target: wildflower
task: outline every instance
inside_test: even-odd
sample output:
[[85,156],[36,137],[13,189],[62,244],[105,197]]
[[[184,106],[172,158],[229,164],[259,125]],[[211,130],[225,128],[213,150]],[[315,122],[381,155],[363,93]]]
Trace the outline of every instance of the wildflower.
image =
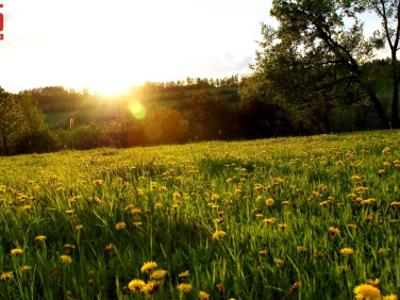
[[355,299],[358,300],[380,300],[381,298],[381,293],[379,289],[371,285],[367,284],[361,284],[354,288]]
[[45,241],[47,237],[43,235],[39,235],[35,237],[35,241],[41,242]]
[[223,283],[218,283],[218,285],[217,283],[215,287],[217,291],[217,292],[222,293],[224,291],[224,287]]
[[134,293],[141,290],[145,285],[145,282],[143,280],[137,279],[133,279],[133,280],[129,282],[128,287],[129,290]]
[[275,202],[273,198],[269,198],[265,200],[266,205],[270,207],[274,206]]
[[400,201],[394,201],[390,203],[390,207],[397,208],[399,208],[400,206]]
[[264,218],[264,215],[262,214],[256,214],[255,218],[256,216],[256,219],[260,219],[259,220]]
[[182,197],[180,193],[177,191],[175,191],[172,196],[174,197],[172,198],[181,198]]
[[67,210],[64,212],[68,215],[72,215],[74,212],[74,210],[72,209],[68,210]]
[[21,273],[23,273],[30,270],[31,268],[32,270],[32,267],[28,265],[22,265],[19,269]]
[[291,287],[288,292],[290,294],[291,294],[298,291],[299,290],[301,286],[300,283],[296,282],[291,286]]
[[218,194],[214,193],[212,193],[211,197],[211,201],[216,201],[220,199],[220,196]]
[[72,262],[72,258],[68,255],[61,255],[59,258],[62,264],[68,264]]
[[269,252],[268,249],[263,249],[259,251],[259,255],[264,256],[266,256],[268,253]]
[[378,172],[379,175],[382,175],[386,173],[385,169],[379,169]]
[[118,231],[124,230],[126,227],[126,223],[124,222],[120,222],[115,225],[115,229]]
[[333,235],[339,234],[340,233],[340,229],[332,226],[331,225],[328,229],[328,232]]
[[390,147],[386,147],[382,150],[382,154],[386,154],[390,152],[391,150],[391,148]]
[[157,202],[156,204],[155,202],[154,208],[158,210],[158,209],[162,209],[163,205],[159,202]]
[[95,187],[100,188],[102,186],[103,182],[102,180],[98,179],[96,180],[94,180],[93,183],[95,186]]
[[157,263],[153,261],[149,261],[151,262],[145,262],[141,268],[141,273],[151,272],[151,271],[157,267]]
[[6,272],[0,273],[0,280],[3,281],[7,281],[13,278],[13,273],[11,270],[10,272]]
[[131,223],[136,227],[141,227],[143,224],[143,222],[139,221],[135,221]]
[[15,248],[11,250],[10,251],[11,256],[18,257],[22,255],[24,251],[23,249],[19,248]]
[[347,224],[347,227],[354,230],[357,229],[357,225],[355,224]]
[[142,212],[140,208],[132,208],[131,211],[131,213],[133,216],[137,216],[141,215]]
[[146,294],[150,294],[155,291],[155,290],[159,285],[160,284],[156,281],[151,281],[147,283],[139,290],[143,293]]
[[190,293],[192,290],[192,285],[187,283],[182,283],[178,285],[177,288],[180,292],[186,293]]
[[213,239],[218,240],[219,240],[225,236],[226,234],[226,232],[220,230],[216,230],[213,234],[212,237],[213,235]]
[[278,224],[278,228],[281,230],[286,230],[288,228],[288,224],[282,223],[283,224]]
[[378,254],[385,255],[388,253],[388,249],[383,248],[379,248],[377,251]]
[[282,267],[284,264],[285,263],[283,259],[276,258],[275,260],[274,258],[274,262],[277,267]]
[[346,248],[342,248],[340,251],[340,253],[347,257],[348,257],[355,252],[354,251],[352,248],[344,247]]
[[198,295],[200,300],[209,300],[211,299],[209,294],[204,291],[200,291]]
[[189,277],[189,270],[182,272],[178,275],[180,279],[181,278],[184,278]]
[[165,279],[163,278],[167,275],[167,271],[162,269],[158,269],[160,270],[155,270],[152,272],[150,277],[151,279],[160,280]]
[[272,224],[276,222],[278,220],[275,218],[266,218],[262,221],[266,224]]
[[180,205],[178,203],[174,203],[172,206],[173,209],[178,209]]
[[383,300],[398,300],[398,299],[397,295],[392,294],[390,295],[383,296]]
[[297,246],[297,252],[300,253],[307,253],[307,248],[304,246]]
[[111,243],[107,244],[105,247],[105,251],[108,253],[112,253],[114,250],[114,245]]
[[79,224],[75,226],[75,230],[78,231],[84,230],[82,229],[85,227],[81,224]]

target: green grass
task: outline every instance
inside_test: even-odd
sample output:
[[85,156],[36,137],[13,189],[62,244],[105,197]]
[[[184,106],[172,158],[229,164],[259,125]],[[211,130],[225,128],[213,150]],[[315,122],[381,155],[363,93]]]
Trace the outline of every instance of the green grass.
[[[200,289],[216,299],[352,299],[354,287],[370,279],[379,278],[382,294],[397,293],[400,287],[400,235],[399,212],[391,203],[400,199],[400,131],[376,132],[262,140],[245,142],[216,142],[119,150],[101,149],[81,152],[71,151],[49,154],[0,158],[0,248],[0,272],[13,271],[12,279],[0,281],[0,299],[139,299],[152,298],[139,293],[130,293],[127,286],[134,277],[148,281],[150,274],[139,272],[144,262],[153,261],[169,272],[154,295],[154,299],[197,299]],[[72,244],[76,247],[69,253],[73,261],[65,266],[58,258],[65,253],[64,244]],[[184,295],[175,288],[183,282],[192,284],[193,291]],[[212,238],[216,228],[227,233],[219,241]],[[19,257],[10,256],[10,250],[19,247],[25,252]],[[340,252],[345,247],[353,248],[354,253],[347,257]],[[330,225],[341,230],[337,235],[327,232]],[[126,229],[118,231],[114,225],[125,221]],[[35,242],[36,235],[46,235],[46,242]],[[277,218],[274,224],[265,224],[265,218]],[[216,291],[215,284],[223,283],[224,291]],[[21,265],[30,265],[32,269],[20,272]],[[179,274],[188,269],[188,278],[180,278]],[[285,265],[277,267],[275,259],[281,259]],[[290,288],[297,282],[301,287],[296,291]],[[104,250],[108,243],[112,245],[113,252]],[[271,207],[267,205],[269,197],[275,201]],[[360,186],[369,188],[361,193]],[[83,229],[77,230],[77,225],[83,225]],[[362,200],[375,198],[368,203]]]

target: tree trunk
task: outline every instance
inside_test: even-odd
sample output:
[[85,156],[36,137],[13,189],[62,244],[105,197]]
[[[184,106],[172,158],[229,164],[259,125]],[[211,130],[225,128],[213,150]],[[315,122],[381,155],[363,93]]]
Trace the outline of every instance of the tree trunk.
[[380,101],[377,96],[375,92],[372,88],[367,85],[363,84],[363,85],[366,90],[368,96],[370,100],[374,106],[374,108],[382,124],[382,127],[385,129],[390,129],[390,125],[388,119]]
[[393,87],[392,106],[392,128],[400,128],[399,119],[398,99],[399,97],[399,86],[397,82],[393,82]]

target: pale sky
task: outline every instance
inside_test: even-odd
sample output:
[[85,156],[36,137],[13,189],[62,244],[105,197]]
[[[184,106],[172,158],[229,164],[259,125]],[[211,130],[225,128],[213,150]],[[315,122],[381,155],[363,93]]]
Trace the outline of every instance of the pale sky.
[[272,0],[80,0],[0,0],[5,5],[1,12],[5,15],[4,40],[0,42],[0,86],[11,92],[42,86],[60,85],[77,89],[88,88],[93,91],[111,94],[120,92],[134,84],[139,84],[145,81],[163,81],[183,79],[187,77],[211,77],[216,78],[249,72],[248,66],[253,60],[257,46],[256,41],[261,39],[260,28],[261,22],[274,25],[274,21],[269,15]]

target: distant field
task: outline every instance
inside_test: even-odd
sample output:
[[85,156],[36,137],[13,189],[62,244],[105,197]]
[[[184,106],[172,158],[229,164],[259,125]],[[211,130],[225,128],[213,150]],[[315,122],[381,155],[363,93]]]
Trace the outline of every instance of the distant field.
[[400,224],[398,220],[400,205],[400,131],[376,132],[262,140],[245,142],[216,142],[119,150],[105,149],[0,158],[0,299],[9,299],[313,299],[351,299],[356,286],[373,279],[383,295],[399,293],[400,284]]

